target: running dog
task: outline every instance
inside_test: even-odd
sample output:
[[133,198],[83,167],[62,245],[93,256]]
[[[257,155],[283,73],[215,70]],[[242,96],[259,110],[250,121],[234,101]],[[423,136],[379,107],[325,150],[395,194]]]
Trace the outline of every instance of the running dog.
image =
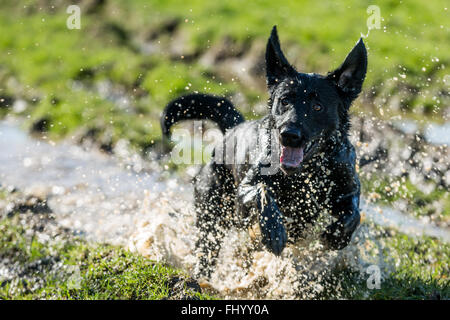
[[340,67],[326,75],[299,72],[289,63],[281,50],[276,27],[274,27],[268,40],[265,57],[267,86],[270,97],[268,103],[268,114],[259,120],[247,121],[227,99],[204,94],[192,94],[181,97],[169,103],[164,110],[161,119],[161,125],[164,136],[169,136],[171,126],[180,120],[207,119],[216,123],[224,134],[222,141],[215,146],[210,162],[203,166],[195,179],[195,203],[199,233],[197,244],[200,258],[195,272],[197,277],[211,275],[226,231],[232,226],[246,228],[255,223],[259,224],[262,244],[275,255],[280,255],[288,242],[292,243],[305,236],[309,225],[313,224],[321,211],[325,210],[336,218],[322,231],[321,240],[327,249],[339,250],[347,246],[360,221],[359,203],[360,195],[360,184],[356,168],[356,152],[348,138],[349,130],[349,108],[361,91],[367,68],[367,52],[362,39],[357,42]]

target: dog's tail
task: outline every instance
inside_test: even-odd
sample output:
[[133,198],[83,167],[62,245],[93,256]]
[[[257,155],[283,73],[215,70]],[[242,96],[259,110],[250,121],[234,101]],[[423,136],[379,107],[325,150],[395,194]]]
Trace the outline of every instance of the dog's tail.
[[168,136],[170,135],[170,129],[173,124],[183,120],[198,120],[207,119],[215,122],[223,133],[227,130],[245,121],[243,116],[233,105],[230,101],[222,97],[218,97],[206,94],[190,94],[178,98],[172,101],[165,107],[160,120],[163,135]]

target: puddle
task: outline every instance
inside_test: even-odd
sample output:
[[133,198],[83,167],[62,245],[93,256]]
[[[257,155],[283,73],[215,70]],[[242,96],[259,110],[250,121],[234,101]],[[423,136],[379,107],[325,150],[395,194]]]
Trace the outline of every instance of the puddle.
[[2,185],[12,185],[28,193],[44,196],[49,195],[49,205],[57,215],[58,221],[65,226],[77,230],[88,238],[99,241],[106,241],[116,244],[126,244],[130,236],[135,230],[139,218],[137,214],[141,208],[145,192],[178,199],[177,202],[185,201],[190,202],[190,190],[185,190],[185,186],[179,186],[174,179],[167,179],[162,182],[160,174],[145,172],[137,172],[132,169],[133,158],[124,164],[97,151],[86,151],[79,147],[65,142],[57,144],[31,138],[11,123],[0,122],[0,148],[7,151],[0,154],[0,181]]
[[394,208],[369,204],[362,198],[361,205],[361,211],[365,214],[368,219],[381,226],[394,228],[403,233],[413,236],[418,236],[425,235],[437,238],[450,243],[450,230],[446,228],[442,228],[429,223],[407,215]]

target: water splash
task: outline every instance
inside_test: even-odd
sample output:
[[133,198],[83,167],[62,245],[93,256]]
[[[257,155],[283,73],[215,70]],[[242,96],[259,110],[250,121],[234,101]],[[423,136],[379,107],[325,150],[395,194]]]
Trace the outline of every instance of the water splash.
[[[0,122],[0,148],[8,151],[0,154],[0,180],[3,185],[14,185],[27,193],[36,194],[46,197],[59,222],[64,226],[78,231],[88,239],[122,245],[147,257],[183,268],[189,272],[197,261],[194,248],[197,232],[192,201],[192,186],[155,167],[147,171],[141,160],[123,150],[118,150],[120,159],[110,157],[96,151],[87,151],[68,142],[56,144],[28,137],[13,123]],[[373,223],[398,227],[401,231],[415,235],[426,234],[441,236],[444,240],[449,241],[449,229],[441,229],[406,216],[393,209],[385,209],[384,214],[363,203],[363,209],[368,219],[356,232],[350,245],[345,249],[338,252],[322,250],[314,233],[309,239],[286,248],[281,257],[277,257],[264,250],[258,241],[257,230],[231,230],[225,240],[226,245],[220,253],[218,267],[210,281],[202,281],[201,286],[210,288],[225,298],[247,298],[251,299],[270,298],[278,299],[309,298],[319,295],[324,289],[324,279],[333,271],[342,266],[349,267],[363,275],[367,266],[377,264],[385,272],[389,272],[390,266],[386,261],[385,248]]]

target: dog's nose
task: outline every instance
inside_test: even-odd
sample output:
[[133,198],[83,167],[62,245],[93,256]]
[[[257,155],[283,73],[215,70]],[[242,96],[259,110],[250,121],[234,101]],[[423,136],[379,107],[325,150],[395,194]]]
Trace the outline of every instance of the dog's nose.
[[281,130],[280,134],[281,138],[281,142],[284,146],[295,147],[299,147],[301,143],[302,139],[302,137],[300,129],[296,128],[285,128]]

